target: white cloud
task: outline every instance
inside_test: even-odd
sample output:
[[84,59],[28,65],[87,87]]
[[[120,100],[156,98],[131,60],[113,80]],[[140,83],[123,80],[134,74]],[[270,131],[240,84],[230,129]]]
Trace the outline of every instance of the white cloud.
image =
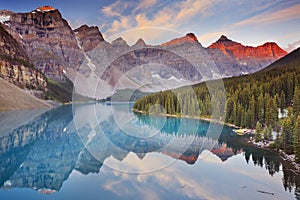
[[213,11],[213,9],[211,9],[216,1],[208,0],[196,1],[198,0],[187,0],[189,1],[184,1],[180,3],[179,7],[180,7],[179,11],[175,19],[176,21],[180,21],[181,22],[189,19],[197,15],[208,17]]
[[120,20],[114,20],[110,28],[107,32],[107,34],[114,34],[120,31],[121,30],[128,29],[130,27],[129,20],[127,17],[121,17]]
[[236,26],[240,26],[259,25],[264,25],[276,23],[300,18],[300,14],[299,12],[300,8],[300,4],[299,4],[280,10],[279,10],[272,12],[266,12],[261,14],[239,22],[233,25]]
[[[170,29],[181,30],[182,25],[186,25],[187,21],[197,17],[199,18],[203,17],[207,17],[213,13],[213,6],[215,2],[220,0],[198,0],[176,1],[166,4],[159,0],[148,0],[144,1],[139,1],[139,3],[133,4],[127,4],[122,7],[119,0],[112,4],[103,8],[102,11],[106,17],[114,17],[114,19],[107,29],[104,33],[105,37],[110,37],[115,34],[134,28],[157,27],[168,28]],[[129,13],[128,10],[133,10]]]
[[[215,192],[212,186],[215,184],[215,180],[203,179],[199,176],[202,172],[196,169],[200,168],[193,167],[186,171],[186,164],[178,160],[175,164],[154,172],[152,173],[142,173],[132,174],[128,176],[120,176],[120,174],[114,175],[117,176],[107,180],[103,185],[103,187],[119,196],[127,196],[132,189],[136,198],[157,199],[161,198],[161,195],[166,191],[171,191],[176,195],[193,199],[230,199]],[[147,156],[142,160],[134,158],[131,152],[122,162],[117,165],[121,165],[126,163],[138,171],[142,171],[149,165],[161,165],[161,162],[165,162],[165,157],[158,154],[156,158],[151,161],[151,162],[144,160]],[[207,150],[208,155],[203,164],[208,163],[220,164],[220,160],[214,155]],[[110,159],[105,162],[111,162],[116,162],[112,159]],[[103,175],[110,172],[102,170]],[[172,159],[171,157],[166,159]]]
[[[159,0],[154,0],[122,1],[118,0],[113,3],[102,8],[102,17],[100,19],[102,25],[101,30],[106,39],[113,38],[118,35],[126,40],[125,37],[129,38],[128,44],[133,44],[141,37],[146,41],[153,42],[149,44],[157,44],[166,42],[166,36],[164,31],[155,33],[151,32],[147,32],[146,28],[163,28],[182,33],[179,37],[184,35],[188,32],[195,32],[199,37],[199,41],[205,46],[209,45],[223,34],[233,33],[237,34],[241,33],[245,33],[248,28],[250,33],[253,28],[260,28],[266,25],[280,25],[291,20],[299,19],[300,4],[295,0],[288,1],[278,0],[269,0],[245,2],[237,0],[230,0],[225,4],[220,0],[171,0],[167,1]],[[263,41],[273,39],[271,32],[267,39],[260,37]],[[285,46],[292,41],[294,41],[298,38],[292,38],[289,42],[285,41]],[[138,34],[130,30],[139,29]],[[214,23],[211,23],[210,19],[214,20]],[[127,36],[121,36],[125,32]],[[259,44],[255,41],[253,45]],[[268,33],[269,29],[264,32]]]
[[139,3],[138,4],[133,11],[133,12],[140,11],[140,9],[143,13],[145,10],[143,9],[148,9],[158,3],[158,0],[139,0]]
[[127,9],[128,7],[128,3],[123,1],[123,2],[119,0],[117,0],[117,1],[108,6],[104,6],[101,11],[102,11],[103,14],[108,17],[122,17],[121,13]]

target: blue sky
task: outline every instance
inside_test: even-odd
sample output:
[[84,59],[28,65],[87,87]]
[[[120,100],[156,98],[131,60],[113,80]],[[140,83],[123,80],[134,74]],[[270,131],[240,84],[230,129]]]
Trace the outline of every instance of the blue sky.
[[33,10],[38,6],[45,5],[50,5],[60,10],[64,18],[68,20],[72,28],[76,28],[82,24],[97,25],[100,29],[106,39],[110,40],[125,30],[125,34],[121,34],[128,43],[134,43],[139,37],[143,37],[147,43],[158,44],[177,36],[191,32],[195,33],[202,45],[207,46],[218,39],[222,34],[226,35],[230,38],[243,44],[255,46],[260,45],[268,41],[276,41],[281,47],[293,49],[300,46],[300,0],[188,0],[131,0],[127,1],[119,0],[111,0],[107,1],[99,0],[24,0],[0,0],[0,9],[5,9],[12,10],[16,12],[27,12]]

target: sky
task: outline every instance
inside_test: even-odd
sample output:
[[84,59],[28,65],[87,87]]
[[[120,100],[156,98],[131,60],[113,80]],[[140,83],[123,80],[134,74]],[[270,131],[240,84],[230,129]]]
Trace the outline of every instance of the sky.
[[37,6],[50,5],[59,9],[63,16],[74,29],[83,24],[98,26],[105,39],[110,41],[121,35],[131,45],[142,36],[147,44],[159,44],[167,41],[175,37],[179,37],[191,32],[195,34],[202,45],[206,47],[218,39],[221,35],[225,35],[232,40],[237,41],[245,45],[254,46],[262,45],[266,42],[274,41],[280,46],[288,51],[290,51],[300,46],[300,0],[126,0],[75,0],[0,0],[0,10],[4,9],[11,10],[15,12],[28,12],[34,10]]

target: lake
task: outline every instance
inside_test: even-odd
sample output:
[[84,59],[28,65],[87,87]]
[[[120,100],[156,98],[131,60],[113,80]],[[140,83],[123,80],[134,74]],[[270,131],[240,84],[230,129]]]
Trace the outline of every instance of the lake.
[[295,199],[300,198],[299,188],[300,184],[300,176],[291,169],[289,164],[284,161],[274,152],[255,148],[247,144],[243,138],[235,134],[231,128],[218,124],[192,119],[185,119],[142,115],[131,112],[131,105],[119,104],[90,103],[62,106],[49,110],[20,111],[0,112],[0,199]]

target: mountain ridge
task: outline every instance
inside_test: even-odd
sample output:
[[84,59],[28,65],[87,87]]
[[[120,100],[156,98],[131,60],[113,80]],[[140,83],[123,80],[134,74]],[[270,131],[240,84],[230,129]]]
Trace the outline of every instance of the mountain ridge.
[[234,76],[244,74],[253,73],[267,66],[273,62],[288,54],[274,42],[266,42],[263,44],[256,47],[250,46],[246,46],[242,44],[229,39],[223,34],[218,40],[207,47],[208,52],[215,62],[218,67],[222,70],[226,71],[228,68],[232,67],[235,69]]
[[[0,11],[1,18],[5,28],[25,50],[30,60],[37,69],[44,73],[49,78],[61,82],[66,82],[66,77],[73,81],[75,88],[79,91],[88,91],[90,97],[104,98],[111,95],[114,90],[123,89],[131,89],[140,85],[153,85],[146,90],[160,90],[172,87],[176,87],[206,80],[214,79],[218,77],[230,77],[255,72],[267,66],[285,53],[274,43],[265,43],[255,52],[249,47],[233,41],[222,35],[219,40],[206,48],[202,46],[194,33],[188,33],[182,37],[176,38],[156,46],[146,44],[142,38],[138,39],[135,44],[129,46],[125,40],[120,37],[111,42],[107,42],[97,26],[82,25],[73,31],[67,20],[63,18],[59,10],[49,6],[44,6],[27,13],[15,13],[11,11]],[[101,80],[108,93],[95,94],[93,86]],[[199,70],[202,76],[196,75]],[[125,77],[126,72],[131,75]]]
[[[193,101],[202,106],[198,110],[190,103],[186,103],[194,94],[184,87],[153,94],[143,97],[135,102],[133,107],[135,111],[149,113],[149,108],[154,104],[160,104],[164,106],[166,114],[178,116],[183,115],[193,117],[205,117],[209,116],[214,119],[241,127],[254,128],[257,121],[275,129],[278,127],[279,119],[279,107],[281,112],[288,108],[294,106],[293,102],[295,98],[297,88],[300,82],[300,75],[299,71],[300,61],[299,57],[300,53],[300,47],[266,68],[255,73],[236,77],[231,77],[220,80],[211,80],[208,85],[218,85],[218,82],[221,81],[224,86],[226,97],[218,99],[218,95],[222,94],[223,90],[211,91],[207,88],[207,82],[199,83],[191,86],[198,99]],[[183,103],[166,104],[161,102],[168,102],[170,101],[178,101]],[[216,108],[218,113],[224,113],[224,115],[220,114],[216,115],[213,112]],[[217,99],[212,105],[212,99]],[[176,100],[176,96],[181,98]],[[182,106],[185,110],[181,111]]]
[[45,73],[47,77],[60,81],[65,81],[63,70],[69,68],[77,68],[82,60],[83,56],[79,49],[75,35],[68,23],[62,16],[59,10],[54,8],[46,11],[38,8],[30,12],[24,13],[15,13],[11,11],[0,11],[0,16],[6,16],[7,20],[3,22],[5,24],[4,28],[24,47],[30,60],[36,68]]

